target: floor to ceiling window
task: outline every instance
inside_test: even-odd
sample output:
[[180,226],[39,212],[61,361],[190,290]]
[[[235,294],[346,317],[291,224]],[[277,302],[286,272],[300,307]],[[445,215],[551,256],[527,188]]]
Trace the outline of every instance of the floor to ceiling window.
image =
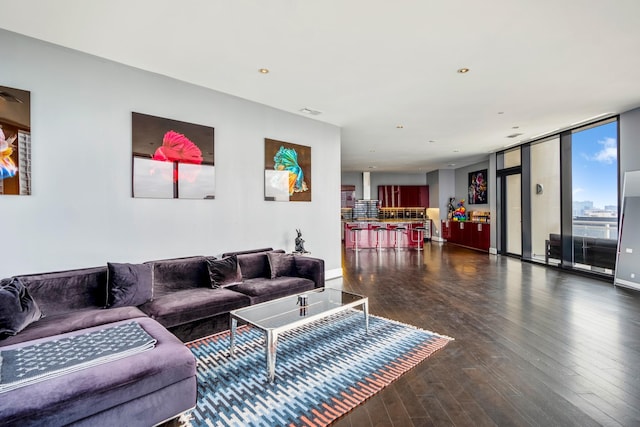
[[572,217],[573,257],[574,267],[580,268],[604,270],[610,273],[615,267],[618,230],[618,148],[617,121],[612,121],[607,123],[573,131],[571,137],[572,167]]
[[522,215],[521,208],[522,204],[521,191],[521,173],[508,175],[505,177],[506,189],[506,250],[508,254],[517,255],[522,255]]
[[523,144],[517,149],[512,148],[498,154],[496,160],[498,193],[497,207],[499,212],[498,253],[520,255],[524,259],[574,269],[586,270],[602,274],[613,274],[616,258],[618,230],[618,123],[616,117],[601,122],[562,132],[546,139]]
[[531,236],[532,248],[531,255],[533,260],[556,265],[560,263],[561,216],[560,193],[560,141],[558,137],[531,145],[530,155],[531,163]]
[[500,181],[499,185],[500,189],[499,202],[501,219],[498,221],[500,241],[498,251],[503,254],[522,256],[522,183],[521,179],[522,167],[521,169],[522,161],[521,157],[522,153],[520,147],[516,147],[499,154],[497,164],[498,169],[497,176]]

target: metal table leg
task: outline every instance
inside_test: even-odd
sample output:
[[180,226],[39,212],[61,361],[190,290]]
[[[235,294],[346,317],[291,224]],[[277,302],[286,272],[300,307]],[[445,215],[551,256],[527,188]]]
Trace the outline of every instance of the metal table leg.
[[266,348],[267,370],[267,378],[269,383],[273,383],[275,379],[275,374],[276,354],[277,348],[278,334],[272,330],[265,331],[266,337]]

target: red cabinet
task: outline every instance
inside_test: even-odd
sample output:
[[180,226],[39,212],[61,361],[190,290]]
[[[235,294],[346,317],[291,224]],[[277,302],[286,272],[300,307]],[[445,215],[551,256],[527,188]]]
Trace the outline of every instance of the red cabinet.
[[381,207],[420,207],[429,208],[429,190],[427,185],[382,185],[378,187],[378,198]]
[[449,242],[476,249],[488,251],[490,246],[490,223],[447,221],[442,221],[442,236]]

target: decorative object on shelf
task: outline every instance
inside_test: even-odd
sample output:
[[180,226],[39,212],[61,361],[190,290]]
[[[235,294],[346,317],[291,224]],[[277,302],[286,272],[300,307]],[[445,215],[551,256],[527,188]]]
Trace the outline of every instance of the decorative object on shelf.
[[468,216],[470,221],[474,222],[483,223],[489,223],[490,221],[490,211],[479,211],[475,210],[477,211],[468,211]]
[[149,198],[215,199],[214,128],[190,123],[133,112],[132,117],[132,197]]
[[470,204],[488,204],[487,193],[487,169],[483,169],[485,170],[481,170],[469,173],[468,202]]
[[465,200],[461,199],[458,205],[453,214],[453,220],[456,221],[466,221],[467,218],[466,213],[466,209],[464,205]]
[[265,139],[265,191],[264,198],[268,201],[311,201],[311,147],[269,139]]
[[295,239],[295,249],[294,253],[299,254],[304,254],[309,253],[309,252],[305,250],[304,245],[305,240],[303,238],[302,240],[302,235],[301,230],[297,229],[296,230],[297,236]]
[[31,147],[30,124],[30,92],[0,85],[0,194],[15,195],[31,195]]
[[455,207],[454,205],[455,201],[455,197],[451,197],[449,198],[448,209],[448,214],[447,218],[450,220],[454,218],[453,217],[455,211]]

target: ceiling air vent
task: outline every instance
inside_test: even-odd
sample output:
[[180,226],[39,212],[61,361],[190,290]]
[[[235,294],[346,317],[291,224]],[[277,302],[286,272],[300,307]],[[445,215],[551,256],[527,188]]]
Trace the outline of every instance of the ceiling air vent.
[[512,134],[511,134],[505,137],[508,138],[515,138],[524,134],[520,133],[514,133]]
[[300,109],[299,111],[305,114],[314,115],[318,115],[323,114],[319,111],[308,108],[305,107],[305,108]]

